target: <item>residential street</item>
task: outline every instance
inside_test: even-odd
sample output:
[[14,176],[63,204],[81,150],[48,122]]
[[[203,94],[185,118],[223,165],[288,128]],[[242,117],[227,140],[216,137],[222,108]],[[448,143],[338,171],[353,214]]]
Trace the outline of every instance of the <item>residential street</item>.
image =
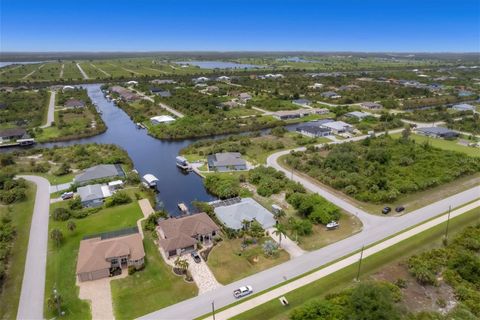
[[46,259],[47,261],[49,211],[50,199],[50,183],[44,178],[36,176],[19,176],[37,185],[36,195],[28,245],[28,249],[27,254],[18,310],[17,319],[43,319],[43,313],[45,289]]
[[46,124],[41,126],[41,128],[45,128],[50,127],[54,120],[55,103],[56,91],[52,90],[51,92],[50,90],[50,97],[48,109],[47,118]]

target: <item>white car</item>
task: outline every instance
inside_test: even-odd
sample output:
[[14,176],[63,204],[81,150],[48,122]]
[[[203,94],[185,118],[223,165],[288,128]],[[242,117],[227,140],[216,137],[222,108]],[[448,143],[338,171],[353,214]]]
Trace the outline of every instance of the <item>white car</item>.
[[253,289],[252,286],[248,285],[239,288],[235,290],[234,290],[233,294],[235,298],[240,298],[250,294],[253,293]]

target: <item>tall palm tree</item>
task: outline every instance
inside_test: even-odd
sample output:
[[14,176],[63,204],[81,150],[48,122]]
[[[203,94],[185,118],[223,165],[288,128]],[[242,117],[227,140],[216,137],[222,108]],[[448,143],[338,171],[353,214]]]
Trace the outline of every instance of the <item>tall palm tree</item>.
[[276,224],[275,226],[275,230],[273,232],[275,235],[279,237],[279,247],[281,247],[282,237],[286,235],[286,229],[284,225],[282,224]]
[[53,229],[50,234],[50,238],[56,243],[57,247],[60,246],[60,245],[63,240],[63,233],[58,229]]

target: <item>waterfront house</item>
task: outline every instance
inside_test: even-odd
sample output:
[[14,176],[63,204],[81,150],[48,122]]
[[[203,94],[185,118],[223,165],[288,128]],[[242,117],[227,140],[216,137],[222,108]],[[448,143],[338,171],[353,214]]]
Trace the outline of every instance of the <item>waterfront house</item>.
[[169,90],[165,90],[161,88],[153,87],[151,87],[150,90],[151,93],[154,94],[158,95],[162,97],[170,97],[171,95],[170,91]]
[[349,132],[353,131],[353,126],[349,124],[342,121],[332,121],[334,122],[329,122],[321,124],[320,127],[326,128],[331,130],[334,134],[338,134],[342,133]]
[[306,136],[315,138],[318,137],[322,137],[327,136],[331,134],[331,129],[312,125],[304,125],[306,126],[301,126],[296,129],[296,131]]
[[353,111],[345,114],[345,116],[350,118],[354,118],[360,121],[364,119],[364,118],[371,117],[372,115],[371,113],[365,112]]
[[77,188],[77,193],[79,196],[83,207],[93,207],[102,206],[104,199],[110,197],[112,194],[110,189],[108,185],[95,184],[91,185],[88,185]]
[[327,98],[332,99],[336,99],[341,98],[341,96],[335,92],[331,91],[329,91],[321,93],[321,96]]
[[311,101],[307,99],[295,99],[297,100],[293,100],[292,103],[299,106],[304,107],[309,107],[311,103]]
[[134,93],[127,89],[120,86],[112,86],[110,89],[111,92],[118,94],[121,99],[128,102],[128,101],[132,101],[139,100],[140,98],[140,96]]
[[276,119],[283,120],[293,119],[300,118],[313,114],[326,114],[330,111],[329,110],[324,108],[312,108],[308,109],[303,109],[291,110],[279,111],[272,114]]
[[193,82],[198,84],[199,83],[204,83],[209,81],[210,79],[206,77],[200,77],[192,79]]
[[77,261],[76,274],[79,281],[90,281],[109,277],[113,270],[119,268],[127,268],[131,266],[139,269],[143,267],[145,255],[142,238],[138,231],[137,227],[86,237],[80,243]]
[[364,102],[360,104],[361,107],[365,109],[374,110],[382,109],[384,107],[381,104],[373,102]]
[[223,82],[228,82],[230,81],[230,77],[226,76],[220,76],[216,78],[216,81]]
[[150,118],[151,123],[154,125],[163,124],[167,124],[175,121],[176,120],[172,117],[168,115],[159,115],[161,116],[157,116]]
[[275,226],[275,219],[272,213],[266,209],[252,198],[244,198],[240,200],[242,201],[229,203],[228,201],[223,201],[216,205],[214,211],[218,219],[227,227],[231,229],[238,230],[242,229],[244,220],[250,222],[257,221],[265,229]]
[[247,170],[247,165],[245,160],[241,158],[241,154],[237,152],[227,152],[223,153],[217,153],[207,156],[208,168],[211,171],[217,171],[222,172],[226,171]]
[[220,232],[220,228],[215,223],[205,212],[176,218],[171,218],[159,221],[158,226],[156,230],[159,238],[158,242],[166,257],[168,258],[190,252],[197,249],[197,243],[210,244],[213,238]]
[[243,103],[245,103],[250,100],[252,99],[252,97],[249,93],[243,92],[238,95],[239,100]]
[[420,128],[416,129],[417,133],[427,136],[438,138],[451,139],[457,138],[460,134],[447,128],[441,127],[422,127],[424,128]]
[[23,139],[28,137],[25,129],[21,128],[8,128],[10,129],[6,129],[0,130],[0,142],[2,142],[14,140]]
[[77,99],[69,99],[64,103],[64,107],[67,108],[71,108],[75,109],[77,108],[81,108],[85,107],[85,102],[81,100]]
[[120,164],[112,165],[114,164],[102,164],[100,165],[94,166],[87,169],[83,172],[75,176],[74,183],[80,184],[84,184],[88,182],[93,180],[104,179],[108,179],[118,177],[124,177],[125,175],[122,168]]

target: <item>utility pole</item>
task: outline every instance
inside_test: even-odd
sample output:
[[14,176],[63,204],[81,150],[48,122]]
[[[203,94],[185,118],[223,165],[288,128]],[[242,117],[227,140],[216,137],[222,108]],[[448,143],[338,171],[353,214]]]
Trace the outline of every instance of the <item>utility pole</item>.
[[359,262],[358,267],[356,279],[356,281],[359,281],[359,279],[361,268],[361,264],[363,256],[364,248],[364,246],[362,246]]
[[447,245],[448,241],[448,238],[449,224],[451,210],[451,206],[449,206],[448,216],[447,219],[447,223],[445,233],[445,238],[444,236],[445,241],[445,245]]
[[213,320],[215,320],[215,310],[214,301],[212,301],[212,314]]

